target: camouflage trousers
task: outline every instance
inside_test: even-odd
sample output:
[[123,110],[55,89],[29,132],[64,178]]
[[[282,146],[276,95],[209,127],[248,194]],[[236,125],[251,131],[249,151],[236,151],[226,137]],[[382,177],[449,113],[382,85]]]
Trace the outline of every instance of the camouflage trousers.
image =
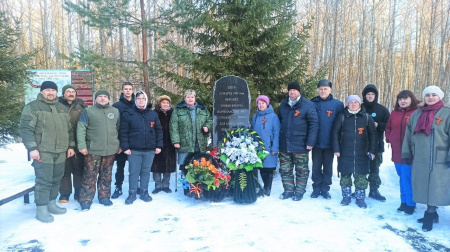
[[106,198],[110,198],[111,192],[112,168],[114,163],[115,155],[106,156],[90,155],[86,155],[85,158],[85,168],[82,179],[79,204],[91,204],[95,195],[96,191],[96,184],[97,182],[98,194],[98,199]]
[[64,167],[66,156],[66,152],[59,153],[39,152],[40,160],[33,160],[32,166],[34,167],[36,177],[35,182],[35,200],[36,206],[43,206],[48,205],[49,200],[55,200],[57,197],[61,179],[64,173]]
[[[354,180],[355,189],[362,190],[366,190],[368,186],[368,180],[366,177],[366,175],[355,173],[353,174]],[[341,174],[341,176],[340,183],[341,187],[352,187],[352,177],[351,179],[352,174],[348,174],[344,175]]]
[[[306,190],[305,191],[309,174],[308,162],[309,160],[308,154],[298,154],[279,152],[280,169],[280,173],[282,180],[284,191],[290,192],[295,191],[303,194]],[[294,178],[294,165],[295,167],[295,181]]]
[[375,156],[374,160],[371,160],[370,163],[370,170],[368,178],[370,185],[371,190],[376,190],[380,187],[381,183],[381,179],[379,175],[379,170],[380,166],[383,161],[383,153],[377,153]]

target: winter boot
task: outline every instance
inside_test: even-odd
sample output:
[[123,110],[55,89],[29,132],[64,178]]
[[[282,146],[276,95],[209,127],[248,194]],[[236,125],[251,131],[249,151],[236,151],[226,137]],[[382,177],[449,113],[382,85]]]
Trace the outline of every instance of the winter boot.
[[340,204],[343,206],[348,206],[351,202],[351,187],[342,187],[341,190],[342,190],[342,194],[343,198]]
[[303,193],[298,192],[294,192],[294,196],[292,198],[293,201],[298,201],[302,200],[303,196]]
[[422,229],[425,232],[431,231],[433,227],[433,223],[434,221],[436,212],[430,213],[426,211],[424,213]]
[[85,212],[90,210],[91,204],[87,203],[87,204],[80,203],[81,209],[81,211]]
[[105,206],[109,206],[113,205],[113,202],[108,198],[103,198],[99,200],[99,203]]
[[365,201],[365,190],[357,189],[355,190],[356,204],[361,208],[367,208],[367,205]]
[[148,202],[152,201],[152,197],[149,195],[148,190],[141,190],[140,197],[140,199],[144,201],[144,202]]
[[122,189],[121,187],[117,186],[114,191],[114,192],[111,197],[112,199],[116,199],[117,198],[123,194]]
[[401,203],[400,207],[397,209],[397,212],[404,212],[406,208],[407,204],[405,203]]
[[81,189],[79,188],[75,188],[74,196],[74,200],[79,201],[80,195],[80,193]]
[[125,204],[128,205],[132,204],[136,199],[136,191],[134,190],[129,190],[129,195],[125,201]]
[[280,199],[284,199],[282,200],[286,199],[291,198],[294,196],[294,192],[290,191],[292,192],[285,191],[280,195]]
[[152,192],[152,194],[156,194],[162,191],[162,189],[160,188],[155,188]]
[[404,213],[407,215],[412,215],[414,212],[416,207],[414,206],[408,206],[408,204],[405,208]]
[[50,223],[54,221],[54,217],[49,213],[48,208],[45,204],[44,206],[36,206],[36,219],[44,223]]
[[386,200],[386,198],[380,194],[378,190],[376,189],[371,189],[369,195],[369,197],[379,201],[381,202],[385,202]]
[[[439,214],[438,216],[437,212],[433,212],[432,215],[433,215],[432,217],[433,223],[437,223],[435,224],[439,223]],[[424,214],[424,218],[421,218],[416,221],[419,223],[423,223],[424,221],[425,216]]]
[[136,191],[136,194],[139,195],[141,194],[141,189],[139,186]]
[[327,191],[322,191],[321,194],[323,198],[328,200],[331,199],[331,196],[329,192]]
[[321,193],[321,191],[317,190],[313,190],[313,192],[312,192],[310,197],[313,198],[318,198]]
[[164,187],[166,188],[162,188],[161,191],[168,193],[172,193],[172,190],[168,187]]
[[71,194],[61,194],[59,198],[59,203],[68,203],[70,195]]
[[64,214],[68,211],[67,210],[66,208],[62,208],[56,205],[56,201],[54,200],[50,200],[47,207],[48,208],[48,212],[52,214],[61,215],[59,214]]

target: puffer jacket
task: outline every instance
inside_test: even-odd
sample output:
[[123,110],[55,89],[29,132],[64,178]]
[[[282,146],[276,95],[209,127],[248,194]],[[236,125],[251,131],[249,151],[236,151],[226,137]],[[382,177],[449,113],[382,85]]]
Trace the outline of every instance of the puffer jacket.
[[301,96],[298,102],[291,107],[288,102],[289,100],[289,96],[280,104],[278,117],[279,116],[281,126],[280,131],[280,137],[279,144],[280,151],[290,153],[307,153],[310,151],[305,147],[310,146],[314,147],[317,137],[319,127],[317,113],[314,104],[303,96]]
[[36,150],[40,152],[44,152],[59,153],[66,152],[68,148],[74,148],[75,146],[73,127],[70,122],[70,117],[67,108],[56,100],[51,101],[45,100],[43,96],[39,93],[36,100],[29,103],[24,107],[21,117],[19,131],[26,149],[30,152]]
[[375,126],[372,118],[365,113],[364,109],[361,109],[358,113],[353,114],[348,111],[348,107],[346,107],[343,112],[338,116],[334,122],[332,133],[332,147],[334,153],[339,152],[341,157],[338,157],[338,172],[345,175],[346,174],[356,173],[361,174],[369,174],[370,160],[367,153],[375,154],[376,152],[377,136]]
[[311,100],[315,105],[319,121],[319,129],[317,139],[315,146],[317,148],[327,149],[331,148],[331,132],[333,127],[333,123],[336,118],[343,110],[344,106],[342,102],[338,100],[333,98],[331,93],[326,99],[322,99],[319,95]]
[[[195,140],[199,141],[198,142],[199,146],[201,152],[206,152],[208,143],[209,135],[212,130],[212,118],[210,113],[204,105],[200,103],[196,102],[196,125],[193,124],[191,113],[185,101],[183,101],[177,105],[172,114],[170,122],[170,133],[172,144],[179,143],[181,147],[177,151],[181,153],[188,152],[195,152]],[[208,127],[208,134],[203,133],[203,127]],[[194,136],[194,126],[195,128],[196,136]]]
[[[257,132],[261,138],[264,144],[265,148],[270,154],[263,160],[263,167],[272,168],[277,166],[278,159],[279,143],[279,138],[280,124],[278,116],[275,114],[273,109],[270,104],[269,107],[263,111],[257,110],[257,112],[253,115],[251,129]],[[274,151],[276,154],[272,154]]]
[[115,102],[112,106],[118,109],[120,115],[126,110],[131,107],[135,104],[135,94],[132,94],[132,98],[129,102],[124,96],[122,92],[119,99],[119,101]]
[[401,153],[402,145],[404,138],[407,123],[411,115],[417,108],[409,107],[405,109],[400,108],[396,110],[393,110],[389,118],[386,128],[385,132],[386,138],[386,142],[391,144],[392,154],[392,161],[398,164],[402,163]]
[[121,116],[120,131],[120,146],[123,151],[131,150],[144,151],[153,151],[157,148],[162,149],[163,145],[163,134],[161,125],[157,113],[151,109],[151,105],[143,109],[139,109],[135,104],[132,107],[124,111]]

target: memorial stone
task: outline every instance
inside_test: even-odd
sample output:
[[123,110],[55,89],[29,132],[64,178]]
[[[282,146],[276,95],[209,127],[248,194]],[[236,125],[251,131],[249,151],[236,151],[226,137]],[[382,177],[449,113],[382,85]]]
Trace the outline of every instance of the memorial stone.
[[238,127],[249,127],[250,105],[250,94],[247,82],[242,78],[235,76],[225,76],[216,81],[214,88],[213,99],[213,146],[219,147],[225,135],[225,132]]

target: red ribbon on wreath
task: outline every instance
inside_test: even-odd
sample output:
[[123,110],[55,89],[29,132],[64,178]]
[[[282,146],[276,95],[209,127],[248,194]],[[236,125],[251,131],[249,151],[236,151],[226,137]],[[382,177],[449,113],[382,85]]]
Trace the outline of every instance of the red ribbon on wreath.
[[201,187],[200,189],[199,186],[201,184],[200,182],[196,184],[198,185],[196,186],[195,187],[192,183],[188,183],[191,185],[190,192],[191,193],[195,193],[198,197],[200,200],[200,195],[202,191]]

